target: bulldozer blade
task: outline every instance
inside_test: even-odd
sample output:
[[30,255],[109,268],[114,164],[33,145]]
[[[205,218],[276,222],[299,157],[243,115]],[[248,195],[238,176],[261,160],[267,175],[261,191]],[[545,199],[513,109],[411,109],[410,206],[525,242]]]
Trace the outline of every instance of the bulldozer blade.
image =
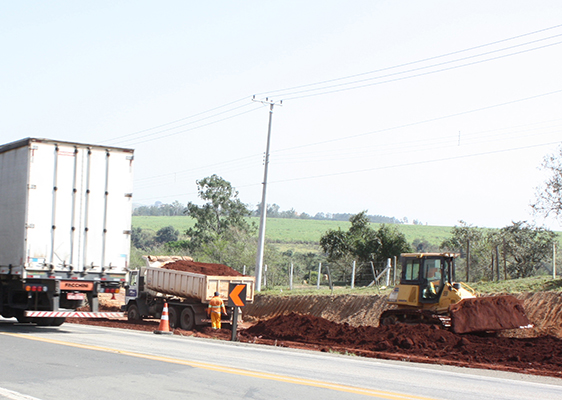
[[458,303],[450,306],[451,326],[453,332],[460,334],[474,332],[497,331],[517,328],[529,326],[530,322],[525,313],[522,303],[513,296],[505,295],[503,296],[489,296],[474,298],[464,299]]

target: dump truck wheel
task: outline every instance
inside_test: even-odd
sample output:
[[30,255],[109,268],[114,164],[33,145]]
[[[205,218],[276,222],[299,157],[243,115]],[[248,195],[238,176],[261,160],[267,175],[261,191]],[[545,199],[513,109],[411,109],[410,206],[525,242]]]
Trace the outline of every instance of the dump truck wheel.
[[127,314],[127,319],[130,321],[136,321],[141,319],[139,310],[137,306],[138,305],[132,304],[128,307]]
[[182,329],[187,330],[192,330],[194,327],[194,314],[192,309],[190,308],[184,308],[181,313],[180,320],[180,325]]
[[169,324],[170,328],[174,329],[178,327],[178,317],[179,317],[177,308],[170,306],[168,312]]
[[32,322],[32,319],[29,317],[24,316],[24,311],[22,310],[17,310],[16,313],[16,317],[19,323],[28,323]]

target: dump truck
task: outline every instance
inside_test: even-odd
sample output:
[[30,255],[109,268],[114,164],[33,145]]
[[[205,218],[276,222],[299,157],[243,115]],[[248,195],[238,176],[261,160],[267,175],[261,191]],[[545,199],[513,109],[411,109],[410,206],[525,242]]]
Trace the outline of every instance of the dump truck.
[[395,307],[382,312],[380,318],[380,325],[389,325],[397,323],[418,324],[435,324],[458,333],[491,332],[532,326],[527,317],[521,302],[512,296],[488,296],[478,297],[476,291],[464,283],[455,281],[455,259],[459,257],[459,253],[405,253],[400,256],[402,272],[400,281],[388,297],[387,304]]
[[[242,275],[210,275],[203,273],[215,266],[220,266],[231,269],[221,264],[201,263],[195,263],[191,257],[179,256],[144,256],[146,265],[137,270],[130,270],[129,281],[126,285],[125,302],[123,309],[127,314],[128,320],[134,321],[146,318],[161,318],[164,303],[168,303],[168,317],[170,328],[180,328],[186,330],[191,330],[198,326],[208,325],[209,321],[207,314],[208,304],[215,292],[219,292],[222,299],[227,304],[229,285],[233,283],[246,285],[246,292],[245,303],[253,303],[255,281],[254,277]],[[186,261],[190,264],[194,264],[200,267],[202,273],[174,269],[170,266],[179,261]],[[231,323],[232,314],[231,309],[227,306],[227,316],[223,316],[222,320],[226,323]]]
[[[99,312],[98,293],[117,293],[125,282],[128,267],[131,232],[133,150],[129,149],[36,138],[27,138],[0,146],[0,314],[7,318],[15,317],[21,322],[34,322],[40,325],[60,325],[69,317],[111,317],[116,315]],[[76,312],[86,301],[90,304],[90,312]]]

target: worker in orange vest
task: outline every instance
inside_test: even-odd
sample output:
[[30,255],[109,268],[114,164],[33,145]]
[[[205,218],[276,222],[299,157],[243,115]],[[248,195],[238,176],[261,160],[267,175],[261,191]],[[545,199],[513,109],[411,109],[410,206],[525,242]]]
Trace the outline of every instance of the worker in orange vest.
[[227,315],[225,307],[223,301],[220,297],[220,292],[215,292],[213,297],[210,301],[207,310],[207,314],[211,316],[212,329],[221,329],[221,312]]

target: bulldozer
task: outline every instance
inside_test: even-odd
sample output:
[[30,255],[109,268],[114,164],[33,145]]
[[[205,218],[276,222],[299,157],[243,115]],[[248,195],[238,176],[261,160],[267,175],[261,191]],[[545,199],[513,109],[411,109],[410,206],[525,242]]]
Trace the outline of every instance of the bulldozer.
[[403,253],[400,258],[402,269],[400,282],[388,296],[387,303],[394,307],[383,312],[379,321],[380,325],[391,325],[396,323],[417,324],[434,324],[460,334],[466,333],[491,332],[511,329],[531,327],[521,302],[514,297],[508,295],[479,297],[476,291],[464,283],[455,281],[455,259],[461,255],[457,253]]

